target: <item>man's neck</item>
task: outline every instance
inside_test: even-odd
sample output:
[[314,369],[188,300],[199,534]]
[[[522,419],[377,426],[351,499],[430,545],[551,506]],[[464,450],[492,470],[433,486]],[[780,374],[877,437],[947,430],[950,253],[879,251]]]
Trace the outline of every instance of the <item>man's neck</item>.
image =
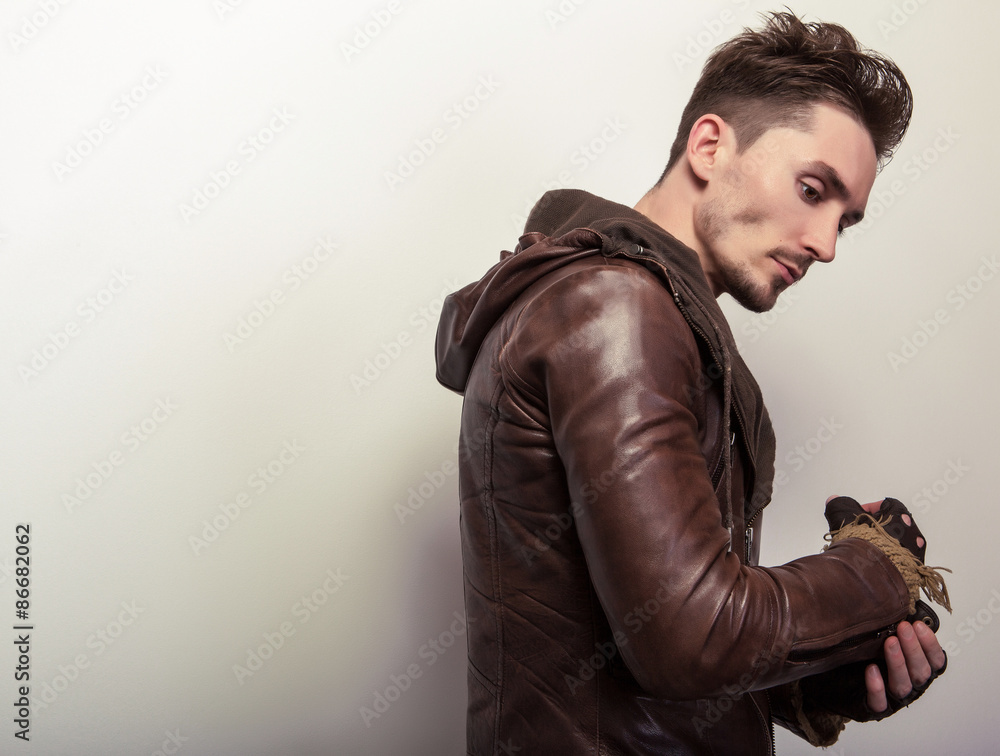
[[[695,230],[694,221],[695,209],[698,196],[697,178],[690,171],[685,164],[681,163],[674,167],[661,183],[651,189],[639,200],[634,209],[662,228],[679,241],[691,248],[698,256],[706,276],[711,284],[712,278],[710,271],[706,267],[705,253]],[[714,291],[713,285],[713,293],[718,296],[719,292]]]

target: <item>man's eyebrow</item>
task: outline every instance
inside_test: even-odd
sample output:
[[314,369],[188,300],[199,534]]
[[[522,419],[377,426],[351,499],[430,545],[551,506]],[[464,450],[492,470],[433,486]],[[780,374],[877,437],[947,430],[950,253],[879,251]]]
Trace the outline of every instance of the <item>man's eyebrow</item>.
[[[807,171],[816,175],[829,185],[840,198],[849,204],[852,199],[852,195],[837,170],[828,164],[822,161],[812,161],[805,166]],[[847,217],[854,223],[858,223],[864,218],[864,211],[855,211],[847,214]]]

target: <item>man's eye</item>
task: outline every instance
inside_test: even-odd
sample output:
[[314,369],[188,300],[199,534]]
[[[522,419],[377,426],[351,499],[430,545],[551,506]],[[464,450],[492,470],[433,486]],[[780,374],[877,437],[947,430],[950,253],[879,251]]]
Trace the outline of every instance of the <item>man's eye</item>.
[[801,184],[803,196],[807,201],[815,202],[821,199],[820,192],[810,185],[803,182]]

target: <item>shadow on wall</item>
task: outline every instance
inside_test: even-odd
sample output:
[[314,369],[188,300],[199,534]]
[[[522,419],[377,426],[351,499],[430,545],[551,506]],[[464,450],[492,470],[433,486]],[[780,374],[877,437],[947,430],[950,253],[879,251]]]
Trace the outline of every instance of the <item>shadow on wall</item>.
[[406,753],[415,756],[439,756],[465,753],[467,626],[462,589],[463,581],[459,529],[457,481],[443,488],[436,498],[439,516],[415,537],[412,558],[400,562],[413,571],[404,577],[406,597],[395,616],[406,626],[400,642],[386,655],[385,662],[369,676],[367,687],[358,699],[357,724],[338,738],[337,751],[343,753]]

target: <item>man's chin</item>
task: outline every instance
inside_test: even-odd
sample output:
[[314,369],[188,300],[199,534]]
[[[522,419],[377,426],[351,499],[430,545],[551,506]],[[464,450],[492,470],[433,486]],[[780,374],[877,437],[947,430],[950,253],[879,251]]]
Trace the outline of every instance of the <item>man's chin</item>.
[[740,305],[746,309],[756,313],[763,313],[772,309],[775,305],[781,291],[773,288],[768,290],[758,289],[749,291],[743,290],[730,291],[730,294]]
[[764,277],[757,278],[751,269],[744,267],[729,271],[730,275],[725,277],[726,290],[742,307],[756,313],[762,313],[771,310],[775,305],[779,296],[788,285],[784,280]]

